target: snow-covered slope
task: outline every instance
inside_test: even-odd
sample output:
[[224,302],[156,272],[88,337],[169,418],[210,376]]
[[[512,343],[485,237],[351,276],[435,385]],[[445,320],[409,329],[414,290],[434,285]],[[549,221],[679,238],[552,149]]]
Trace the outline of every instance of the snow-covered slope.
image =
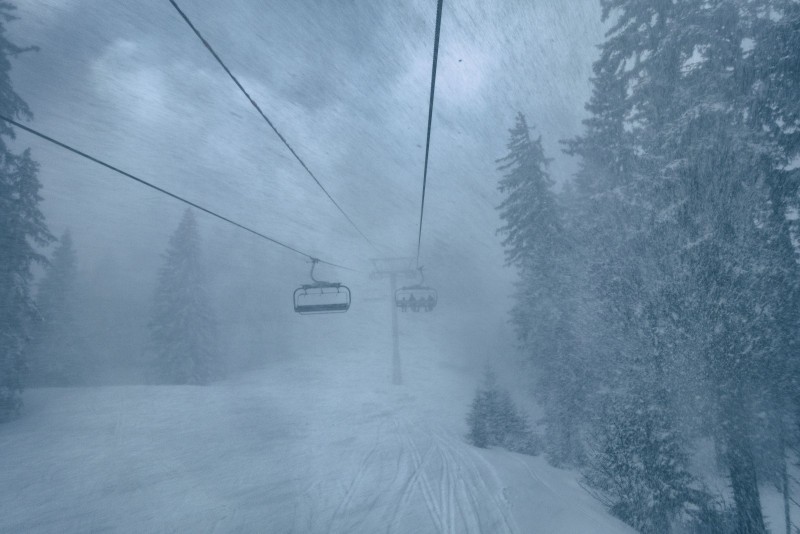
[[303,354],[272,363],[257,372],[208,387],[168,387],[142,386],[28,390],[24,417],[0,428],[0,470],[3,474],[1,532],[193,532],[470,533],[630,532],[623,524],[611,517],[577,484],[575,474],[550,468],[543,460],[498,450],[480,450],[465,444],[463,420],[475,382],[471,375],[420,350],[405,350],[406,385],[390,385],[385,353]]

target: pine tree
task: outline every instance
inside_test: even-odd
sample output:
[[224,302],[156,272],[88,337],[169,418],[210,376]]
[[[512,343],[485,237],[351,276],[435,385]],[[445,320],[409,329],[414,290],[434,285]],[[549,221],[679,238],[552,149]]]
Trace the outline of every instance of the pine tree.
[[[775,308],[775,324],[780,326],[771,339],[774,343],[771,361],[771,393],[773,398],[772,421],[776,422],[770,435],[778,438],[777,457],[772,459],[779,472],[784,495],[786,524],[791,525],[789,503],[791,499],[786,456],[796,456],[800,446],[800,358],[791,356],[798,352],[797,322],[800,312],[798,301],[800,277],[796,272],[797,252],[791,242],[797,242],[800,235],[800,219],[796,215],[800,210],[800,168],[785,165],[800,158],[800,102],[797,97],[800,91],[800,3],[794,0],[758,0],[750,6],[753,48],[746,59],[753,77],[747,87],[752,89],[748,101],[748,111],[754,129],[768,132],[780,150],[773,150],[771,154],[775,164],[766,176],[772,207],[770,226],[778,230],[774,233],[775,244],[780,247],[784,265],[790,264],[794,269],[784,269],[782,273],[773,272],[771,301],[780,305]],[[791,220],[787,220],[786,214],[794,214]]]
[[495,373],[487,366],[482,385],[477,390],[467,417],[467,423],[469,430],[467,437],[468,441],[479,448],[487,448],[491,446],[500,446],[514,452],[519,452],[527,454],[537,454],[539,450],[538,443],[529,426],[527,418],[520,412],[514,403],[508,391],[498,386]]
[[494,372],[487,368],[482,387],[477,390],[474,398],[471,404],[470,410],[467,416],[467,423],[469,430],[467,436],[468,441],[475,446],[481,448],[486,448],[496,444],[495,438],[491,423],[492,418],[498,403]]
[[800,60],[797,52],[800,48],[800,3],[795,0],[755,0],[750,3],[749,10],[753,48],[749,55],[748,66],[752,67],[752,78],[746,88],[752,90],[749,96],[751,117],[758,127],[768,130],[784,151],[784,156],[790,160],[800,154],[800,104],[797,97],[800,92]]
[[506,196],[498,208],[504,224],[498,232],[503,235],[507,264],[516,267],[519,277],[516,288],[512,319],[523,349],[538,376],[536,392],[545,409],[546,436],[549,457],[556,463],[579,464],[583,455],[580,436],[580,422],[585,403],[586,384],[590,382],[586,368],[578,360],[579,353],[572,326],[575,313],[574,279],[572,275],[571,243],[562,221],[560,210],[547,167],[550,161],[546,158],[539,138],[531,140],[529,127],[523,114],[518,113],[515,125],[510,131],[507,155],[499,160],[499,170],[505,172],[498,189]]
[[766,70],[756,55],[742,48],[742,41],[753,36],[754,20],[734,2],[716,1],[698,6],[684,18],[696,29],[687,41],[696,49],[702,45],[703,57],[682,75],[679,96],[672,105],[675,116],[654,139],[654,147],[668,158],[663,176],[670,184],[675,216],[660,224],[678,236],[683,266],[688,274],[681,306],[700,319],[689,332],[697,352],[713,408],[717,442],[727,467],[734,499],[738,532],[766,532],[760,504],[758,464],[771,461],[762,455],[772,450],[762,443],[769,420],[780,420],[791,386],[797,342],[798,322],[798,275],[786,213],[792,193],[786,188],[790,181],[783,168],[787,161],[786,145],[764,125],[756,110],[760,105],[759,89],[766,81],[753,77],[753,73]]
[[77,267],[76,257],[70,232],[66,230],[59,241],[59,245],[54,251],[45,275],[39,285],[36,303],[41,320],[36,325],[29,355],[31,371],[28,384],[39,386],[67,386],[82,383],[86,362],[86,346],[79,333],[74,314]]
[[[39,207],[41,186],[37,178],[38,166],[27,150],[18,155],[11,152],[5,140],[14,137],[14,132],[6,122],[0,122],[0,421],[9,419],[17,414],[22,404],[21,396],[27,366],[24,354],[30,323],[35,315],[30,289],[33,274],[31,268],[34,263],[46,264],[46,258],[36,250],[35,245],[44,246],[52,240]],[[3,115],[20,119],[29,119],[32,115],[26,104],[13,89],[10,78],[10,58],[26,50],[8,41],[5,36],[5,24],[13,20],[13,5],[3,1],[0,5],[0,111]]]
[[518,113],[514,127],[509,130],[508,154],[496,161],[500,164],[498,170],[507,172],[499,182],[498,189],[507,196],[498,208],[505,225],[498,231],[506,237],[502,243],[506,250],[506,260],[508,264],[520,266],[537,261],[542,262],[547,259],[541,253],[552,247],[561,235],[561,229],[554,195],[551,190],[553,182],[546,169],[551,160],[545,157],[541,142],[541,136],[533,141],[530,136],[530,129],[523,113]]
[[[617,255],[597,264],[598,299],[611,311],[612,326],[626,342],[609,368],[623,374],[628,362],[640,358],[646,369],[634,383],[655,378],[683,398],[703,400],[685,410],[708,408],[715,438],[727,464],[736,510],[737,532],[758,533],[765,531],[759,500],[755,451],[767,449],[756,444],[760,423],[754,407],[779,406],[787,401],[780,391],[796,391],[784,377],[796,375],[797,277],[787,216],[797,192],[785,170],[796,130],[782,126],[796,123],[796,100],[790,104],[784,96],[796,93],[796,54],[791,53],[792,31],[776,31],[768,38],[762,27],[796,28],[796,2],[753,2],[746,6],[729,0],[672,2],[659,0],[605,0],[604,17],[614,14],[614,22],[595,68],[594,118],[587,136],[569,147],[585,158],[583,179],[596,179],[588,205],[610,214],[603,221],[622,223],[617,246],[608,247]],[[748,38],[756,44],[752,53],[745,45]],[[602,155],[602,143],[608,143],[610,154]],[[639,217],[624,216],[629,206]],[[595,162],[601,169],[590,177]],[[661,408],[672,405],[666,397]]]
[[187,209],[177,229],[170,239],[163,266],[160,272],[155,296],[153,317],[149,324],[151,330],[153,346],[156,356],[157,380],[173,384],[206,384],[215,376],[217,363],[214,345],[214,333],[215,325],[209,302],[205,292],[200,253],[200,240],[196,220],[192,211]]
[[589,485],[600,492],[601,500],[609,506],[610,511],[642,533],[656,533],[669,532],[673,523],[679,518],[701,508],[709,497],[700,489],[689,469],[689,462],[682,438],[679,433],[667,388],[657,380],[662,375],[651,368],[654,362],[645,358],[632,358],[625,369],[617,367],[617,381],[598,397],[600,406],[594,426],[593,441],[585,472],[585,478]]

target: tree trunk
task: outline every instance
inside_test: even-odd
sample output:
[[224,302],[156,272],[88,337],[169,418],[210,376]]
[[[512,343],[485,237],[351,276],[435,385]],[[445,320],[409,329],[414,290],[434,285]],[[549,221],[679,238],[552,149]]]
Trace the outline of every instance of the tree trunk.
[[781,467],[782,489],[784,508],[784,512],[785,528],[786,534],[791,534],[792,523],[791,519],[790,502],[790,486],[788,470],[787,451],[785,433],[784,427],[782,423],[780,430],[781,434]]
[[745,432],[732,432],[728,437],[727,450],[727,456],[729,473],[736,511],[736,534],[767,534],[762,513],[755,465],[750,442]]

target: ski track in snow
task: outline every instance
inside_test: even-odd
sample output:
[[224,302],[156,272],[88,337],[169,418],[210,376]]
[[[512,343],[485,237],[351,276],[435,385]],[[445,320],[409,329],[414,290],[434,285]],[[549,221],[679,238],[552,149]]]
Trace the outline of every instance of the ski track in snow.
[[[437,436],[442,452],[449,456],[448,466],[455,469],[455,473],[450,469],[451,483],[457,485],[461,498],[461,502],[468,502],[470,506],[466,509],[474,516],[473,524],[476,528],[475,532],[490,532],[514,533],[518,531],[514,524],[514,520],[509,511],[510,505],[505,499],[502,484],[493,467],[481,457],[460,444],[453,444],[453,439],[441,435]],[[490,512],[495,516],[489,519],[488,524],[489,529],[482,529],[483,522],[480,516],[481,511]],[[476,463],[476,459],[484,464],[484,471],[490,475],[492,480],[488,482]],[[488,499],[494,506],[487,508],[481,505],[482,499]]]
[[464,439],[463,419],[474,384],[460,386],[449,369],[436,367],[433,357],[420,362],[420,370],[401,387],[382,382],[384,366],[353,354],[334,359],[295,360],[206,388],[143,386],[32,390],[26,393],[27,412],[22,419],[0,427],[0,470],[6,479],[0,497],[7,514],[0,514],[0,532],[52,533],[93,532],[261,532],[319,534],[518,534],[532,532],[630,532],[572,482],[574,474],[551,469],[542,459],[471,447]]
[[[388,534],[409,532],[406,517],[415,516],[415,531],[448,534],[464,534],[488,532],[503,534],[519,533],[509,512],[509,505],[502,497],[502,490],[495,475],[488,480],[483,479],[487,473],[494,474],[491,467],[485,464],[482,470],[466,450],[468,446],[417,424],[393,416],[384,424],[391,424],[390,433],[380,429],[372,446],[361,459],[340,501],[327,521],[326,533],[349,532],[371,532],[370,526],[379,527]],[[391,449],[396,449],[397,453],[391,472],[386,472],[384,456]],[[420,522],[419,508],[424,508],[428,522]],[[379,498],[381,502],[395,504],[385,509],[376,505]],[[378,473],[385,477],[376,479]]]

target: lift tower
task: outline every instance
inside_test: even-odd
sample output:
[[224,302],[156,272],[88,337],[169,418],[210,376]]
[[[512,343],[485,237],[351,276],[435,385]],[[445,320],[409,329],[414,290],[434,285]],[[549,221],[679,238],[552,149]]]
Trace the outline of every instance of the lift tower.
[[398,328],[397,307],[395,301],[395,293],[397,289],[397,278],[416,278],[419,272],[413,267],[415,258],[399,257],[395,258],[380,258],[372,259],[373,265],[373,270],[369,277],[376,280],[389,279],[391,288],[390,301],[392,320],[392,342],[393,346],[392,359],[392,384],[399,385],[403,384],[402,375],[402,366],[399,349],[399,335]]

